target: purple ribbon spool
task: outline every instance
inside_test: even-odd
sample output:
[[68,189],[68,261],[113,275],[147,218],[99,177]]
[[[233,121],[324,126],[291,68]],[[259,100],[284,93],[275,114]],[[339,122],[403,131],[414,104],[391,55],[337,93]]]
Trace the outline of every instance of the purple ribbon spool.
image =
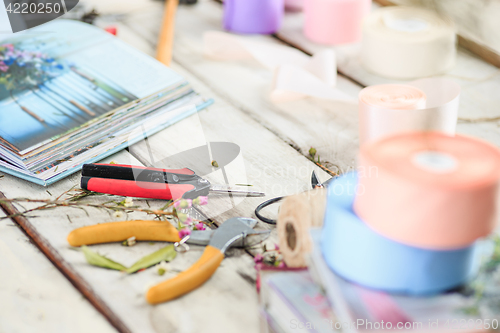
[[224,28],[229,31],[238,33],[249,34],[272,34],[277,32],[281,25],[284,14],[284,0],[224,0]]

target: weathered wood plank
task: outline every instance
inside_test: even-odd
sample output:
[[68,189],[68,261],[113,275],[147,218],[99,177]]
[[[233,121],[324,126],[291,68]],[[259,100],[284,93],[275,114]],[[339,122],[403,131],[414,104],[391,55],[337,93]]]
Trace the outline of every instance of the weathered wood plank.
[[[206,30],[220,30],[221,8],[219,4],[203,1],[200,5],[193,7],[182,7],[179,11],[174,60],[174,68],[186,76],[203,95],[217,98],[215,106],[170,128],[131,148],[131,153],[141,161],[124,152],[113,158],[120,162],[170,167],[168,156],[214,141],[227,141],[236,143],[241,149],[241,155],[226,168],[228,181],[234,183],[248,183],[267,191],[267,198],[232,199],[211,197],[210,204],[201,210],[219,224],[227,217],[240,215],[251,216],[256,205],[269,197],[299,192],[308,188],[311,170],[316,170],[323,180],[328,176],[289,146],[306,154],[310,146],[314,146],[322,157],[340,166],[344,171],[355,164],[354,159],[357,149],[357,110],[350,105],[320,101],[311,99],[274,106],[266,97],[272,73],[251,62],[222,63],[205,59],[201,53],[201,33]],[[27,219],[35,233],[46,239],[51,247],[61,256],[60,261],[86,282],[91,290],[125,326],[121,331],[156,332],[234,332],[255,332],[258,328],[257,298],[252,282],[255,277],[252,258],[241,251],[233,250],[212,279],[200,289],[175,301],[153,307],[146,304],[143,295],[148,286],[165,279],[188,267],[201,255],[200,247],[181,255],[172,264],[172,271],[160,278],[151,269],[129,277],[86,265],[82,254],[70,249],[65,240],[67,234],[76,227],[113,220],[108,214],[92,210],[90,219],[82,211],[63,209],[57,211],[41,213]],[[119,38],[152,55],[161,18],[160,2],[127,15],[119,25]],[[164,245],[143,243],[131,248],[125,248],[115,244],[95,246],[97,250],[120,262],[130,264],[138,258],[159,248]],[[49,197],[43,188],[6,176],[2,183],[2,189],[10,197],[18,196]],[[457,76],[473,75],[477,79],[495,74],[490,67],[479,65],[474,57],[462,53],[463,64]],[[499,130],[492,124],[462,124],[460,130],[485,137],[496,143]],[[362,82],[384,82],[378,78],[367,78],[366,73],[358,74],[359,67],[352,58],[341,58],[341,70]],[[78,174],[50,187],[50,191],[54,196],[78,183]],[[355,97],[361,87],[340,77],[339,86]],[[462,85],[474,85],[474,92],[493,92],[496,88],[487,81],[482,88],[464,79]],[[462,115],[484,116],[492,114],[487,109],[482,113],[467,111],[477,105],[472,97]],[[225,181],[222,171],[213,170],[207,176],[211,181],[220,183]],[[207,160],[198,160],[192,167],[206,170]],[[151,206],[160,206],[164,202],[150,201]],[[95,197],[87,199],[97,203],[104,198]],[[270,37],[261,37],[264,41],[277,42]],[[294,41],[307,51],[305,45],[299,40]],[[480,100],[485,96],[470,94]],[[467,69],[473,64],[475,71]]]
[[[500,88],[500,73],[497,68],[485,62],[463,49],[459,49],[456,66],[442,77],[453,79],[461,85],[462,89],[460,100],[459,116],[461,119],[457,128],[458,132],[482,138],[500,146],[500,134],[498,130],[496,117],[500,116],[498,109],[500,102],[500,96],[497,92]],[[337,54],[339,71],[364,86],[376,84],[406,82],[381,77],[368,72],[361,65],[358,58],[360,48],[358,44],[334,47]],[[323,50],[326,46],[316,44],[306,39],[302,32],[303,13],[288,13],[285,19],[283,27],[278,34],[279,38],[311,54]],[[466,119],[480,119],[478,123],[463,121]]]
[[[106,320],[71,284],[40,251],[29,239],[17,225],[9,220],[1,220],[0,225],[0,300],[0,311],[2,319],[0,323],[0,332],[25,332],[32,331],[35,326],[38,331],[49,332],[116,332]],[[6,216],[0,209],[0,217]]]
[[[143,295],[148,286],[163,280],[188,267],[201,256],[201,249],[197,248],[180,256],[172,264],[173,269],[167,276],[159,277],[149,270],[130,276],[89,266],[81,253],[70,248],[65,239],[68,233],[75,228],[100,222],[114,221],[113,217],[104,212],[93,210],[89,211],[91,219],[83,211],[60,208],[56,211],[37,212],[36,216],[29,216],[28,220],[35,233],[46,239],[68,266],[88,283],[91,289],[127,327],[121,331],[153,332],[157,331],[212,332],[254,332],[258,330],[257,296],[252,282],[255,277],[252,258],[240,251],[232,251],[213,277],[203,287],[180,299],[154,307],[147,305]],[[225,102],[224,98],[209,89],[183,69],[177,66],[177,70],[186,75],[194,84],[195,88],[205,95],[217,98],[216,105],[194,117],[173,126],[149,139],[148,143],[155,156],[153,163],[144,142],[132,147],[131,151],[147,163],[164,166],[158,163],[171,153],[175,153],[208,141],[233,141],[241,147],[242,153],[233,165],[227,166],[229,180],[254,184],[267,192],[269,196],[295,193],[309,188],[310,173],[315,169],[322,178],[328,177],[321,170],[277,137],[235,107]],[[238,203],[227,198],[213,198],[204,211],[220,224],[226,217],[240,215],[251,216],[255,206],[266,198],[247,198]],[[94,246],[93,249],[127,265],[164,245],[142,243],[130,248],[114,244]],[[29,195],[34,198],[50,198],[45,189],[9,176],[4,176],[2,189],[9,198]],[[74,175],[47,188],[55,197],[79,182],[79,175]],[[111,158],[122,163],[140,164],[130,154],[123,152]],[[208,179],[220,182],[225,179],[219,170],[208,175]],[[120,28],[120,32],[134,43],[139,39]],[[92,202],[102,202],[109,199],[102,197],[92,197],[87,199]],[[148,203],[153,207],[160,207],[165,202],[152,200]],[[198,135],[197,128],[202,128],[203,136]]]
[[[456,80],[462,87],[460,116],[466,118],[493,117],[498,115],[497,107],[500,103],[500,95],[492,93],[500,88],[500,80],[498,68],[486,63],[463,49],[459,49],[457,62],[454,68],[442,76]],[[341,72],[365,86],[384,83],[405,82],[381,77],[365,70],[361,65],[358,58],[360,49],[359,45],[345,45],[334,47],[338,57],[338,67]],[[315,53],[328,47],[310,41],[302,34],[303,13],[290,13],[286,16],[283,27],[277,35],[282,39],[309,53]]]
[[[207,331],[216,330],[224,332],[233,332],[242,321],[248,328],[249,333],[253,331],[257,324],[256,294],[253,286],[246,277],[251,271],[253,262],[250,256],[230,258],[224,262],[213,278],[198,290],[178,300],[153,307],[147,304],[144,297],[147,288],[187,268],[199,258],[202,249],[195,247],[187,253],[179,255],[172,264],[172,270],[166,275],[160,278],[152,269],[132,275],[126,276],[119,272],[106,270],[88,265],[82,253],[71,248],[66,241],[66,237],[70,231],[78,227],[116,220],[113,216],[105,212],[93,209],[88,210],[90,217],[84,212],[77,209],[59,208],[52,211],[40,211],[27,217],[30,229],[40,238],[46,239],[48,244],[55,252],[59,264],[67,267],[72,274],[71,278],[81,277],[81,282],[88,287],[89,295],[102,302],[101,306],[109,308],[108,317],[121,332],[141,332],[172,331],[187,322],[190,329],[186,332],[197,332],[206,327]],[[108,244],[93,246],[94,250],[126,265],[130,265],[138,259],[164,246],[164,243],[140,243],[133,247],[124,247],[118,244]],[[6,175],[2,183],[2,190],[9,197],[24,197],[29,193],[30,198],[51,198],[46,189]],[[54,197],[78,183],[80,175],[74,175],[47,188]],[[141,164],[129,154],[124,152],[109,158],[121,163]],[[109,197],[98,196],[86,199],[94,203],[109,201]],[[164,205],[164,201],[156,200],[149,200],[149,206],[158,208]],[[218,308],[221,312],[205,317],[206,309]],[[198,316],[196,321],[190,322],[188,318],[194,314]],[[144,215],[132,214],[129,218],[144,218]],[[147,208],[144,200],[136,203]],[[23,204],[24,207],[31,208],[32,204]],[[237,271],[242,269],[244,278]],[[219,325],[224,318],[224,326]],[[228,313],[233,314],[226,319]]]
[[[66,254],[80,257],[78,262],[84,262],[82,254],[70,248],[66,241],[67,234],[76,227],[95,223],[100,220],[105,221],[111,219],[108,214],[97,211],[92,211],[92,220],[83,212],[79,210],[75,211],[62,208],[56,211],[37,212],[36,216],[18,217],[14,219],[27,233],[30,237],[44,253],[72,282],[79,290],[119,331],[126,332],[130,330],[101,297],[92,284],[86,278],[85,274],[81,274],[73,265],[72,260]],[[75,174],[56,184],[46,188],[20,180],[6,174],[2,186],[2,191],[8,198],[23,197],[29,197],[33,199],[47,199],[54,198],[79,183],[79,174]],[[120,153],[117,159],[122,160],[124,156],[130,155],[126,153]],[[15,207],[7,207],[9,214],[14,213]],[[32,208],[35,204],[23,204],[23,207]],[[99,281],[104,287],[106,282]],[[130,157],[127,162],[134,159]]]
[[[377,3],[383,6],[392,6],[396,5],[415,6],[423,7],[437,12],[453,19],[458,28],[458,44],[462,47],[470,51],[488,63],[500,68],[500,35],[497,34],[495,29],[491,29],[492,23],[496,24],[489,18],[489,14],[497,15],[500,11],[500,7],[496,6],[490,6],[491,2],[481,1],[471,1],[467,0],[455,1],[441,1],[437,2],[433,0],[373,0]],[[488,12],[486,16],[484,12],[485,8]],[[484,26],[487,26],[486,30]]]
[[[160,134],[148,140],[149,144],[156,142],[155,146],[162,148],[151,152],[146,141],[129,149],[143,164],[169,167],[173,167],[168,161],[168,157],[181,151],[203,145],[210,141],[228,141],[236,143],[241,147],[245,163],[241,166],[241,156],[225,170],[230,184],[249,183],[265,191],[268,197],[294,193],[309,189],[309,181],[312,170],[316,170],[321,179],[326,180],[329,176],[301,157],[298,159],[306,162],[304,166],[297,168],[293,166],[295,162],[287,161],[289,153],[294,152],[270,133],[261,139],[260,127],[256,125],[254,132],[243,133],[242,129],[248,123],[254,124],[251,118],[240,112],[230,111],[235,103],[225,103],[226,95],[207,88],[206,83],[213,87],[212,83],[192,75],[193,64],[189,63],[184,68],[174,63],[173,68],[184,76],[188,77],[195,89],[203,95],[215,98],[218,112],[216,116],[212,108],[171,127],[168,136]],[[156,39],[154,29],[155,23],[159,24],[161,19],[160,11],[147,11],[136,13],[118,24],[119,31],[125,32],[127,42],[140,46],[141,51],[153,55]],[[203,213],[210,218],[215,218],[216,224],[233,215],[233,203],[237,205],[241,198],[234,197],[232,204],[228,198],[214,197],[208,206],[203,208]],[[240,142],[252,148],[252,154],[259,158],[258,163],[263,166],[275,160],[267,160],[268,148],[278,142],[280,147],[273,152],[279,160],[283,161],[282,165],[269,165],[264,168],[247,162],[247,154]],[[244,201],[249,203],[245,209],[235,211],[240,215],[250,216],[257,205],[267,198],[248,198]],[[176,28],[181,37],[177,36],[174,54],[174,60],[186,58],[186,50],[180,53],[182,36],[191,30]],[[211,161],[184,161],[192,168],[200,173],[201,169],[205,170]],[[186,15],[186,10],[195,17],[205,11],[203,6],[200,11],[192,12],[197,6],[179,8],[179,15]],[[218,171],[207,177],[215,183],[224,183],[222,172]],[[233,67],[224,70],[226,63],[213,62],[218,66],[218,76],[233,71]],[[256,174],[255,180],[248,180],[244,171]],[[299,177],[299,181],[291,182],[289,177]],[[324,114],[325,110],[319,110],[317,118]],[[185,16],[179,16],[178,22],[185,21]],[[250,81],[255,77],[255,72],[252,76],[244,79]],[[136,38],[134,32],[140,33],[142,38]],[[285,190],[280,189],[281,184],[286,184]],[[102,20],[98,24],[104,24]],[[262,68],[257,67],[262,72]]]
[[[269,131],[264,129],[248,116],[230,105],[222,98],[206,87],[178,66],[174,66],[177,72],[189,77],[196,90],[201,92],[205,96],[213,96],[217,101],[215,106],[171,127],[167,130],[148,138],[150,152],[145,141],[131,147],[130,152],[144,164],[152,164],[159,167],[174,167],[169,162],[169,157],[183,150],[202,145],[206,142],[231,142],[237,144],[241,150],[240,156],[224,168],[229,184],[250,184],[266,193],[266,198],[249,198],[235,197],[231,200],[226,196],[214,195],[210,197],[209,204],[201,208],[202,212],[208,217],[219,223],[232,216],[252,216],[256,206],[267,198],[296,193],[309,189],[311,172],[315,170],[324,180],[328,176],[312,163]],[[203,174],[207,167],[211,170],[210,164],[211,160],[200,159],[196,161],[186,161],[199,174]],[[215,171],[205,176],[213,183],[220,184],[225,184],[223,171]],[[154,162],[150,161],[153,155]]]
[[[174,60],[212,89],[219,95],[269,129],[279,137],[305,155],[311,146],[316,148],[322,160],[332,162],[345,171],[354,165],[357,148],[357,108],[354,104],[318,100],[310,98],[289,103],[273,104],[267,97],[273,73],[251,61],[235,62],[223,62],[206,59],[203,55],[203,32],[209,30],[221,30],[222,8],[220,4],[210,0],[202,0],[196,6],[181,6],[177,12]],[[157,39],[157,27],[161,19],[160,12],[142,11],[128,16],[123,22],[154,47]],[[361,87],[346,79],[339,76],[338,87],[355,98]],[[271,43],[280,43],[273,38],[260,35],[257,39]]]
[[[93,290],[89,284],[77,273],[75,272],[44,236],[37,231],[25,216],[19,215],[19,211],[12,203],[3,203],[2,207],[7,214],[13,216],[12,219],[27,235],[33,243],[35,243],[45,255],[76,287],[90,302],[94,307],[104,315],[115,328],[122,332],[127,332],[128,330],[124,323],[117,317]],[[5,199],[6,197],[0,192],[0,199]],[[69,214],[67,216],[69,221],[70,219]]]
[[499,25],[498,18],[500,14],[500,5],[497,1],[481,0],[409,0],[391,0],[390,2],[400,5],[424,7],[446,15],[452,18],[457,24],[459,34],[469,40],[474,41],[482,46],[488,47],[495,51],[498,59],[500,52],[500,35],[498,32]]

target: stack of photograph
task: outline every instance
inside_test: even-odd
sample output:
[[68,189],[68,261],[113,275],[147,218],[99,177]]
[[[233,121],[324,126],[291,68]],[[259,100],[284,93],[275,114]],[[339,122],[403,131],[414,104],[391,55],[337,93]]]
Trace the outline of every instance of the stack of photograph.
[[56,20],[12,39],[0,41],[0,170],[40,185],[50,184],[80,170],[82,164],[100,160],[200,110],[213,102],[204,99],[195,92],[184,78],[159,62],[130,47],[110,34],[95,27],[74,21]]

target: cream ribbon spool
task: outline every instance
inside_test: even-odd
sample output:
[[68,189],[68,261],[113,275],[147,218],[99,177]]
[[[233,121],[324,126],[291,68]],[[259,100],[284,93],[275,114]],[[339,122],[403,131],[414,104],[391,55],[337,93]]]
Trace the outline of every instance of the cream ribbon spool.
[[308,230],[313,227],[321,227],[323,223],[326,206],[326,199],[327,189],[316,189],[314,190],[287,197],[283,202],[281,206],[277,221],[277,229],[279,240],[280,250],[284,260],[288,267],[307,267],[307,254],[312,251],[312,240]]
[[407,79],[431,76],[446,72],[454,65],[456,56],[456,32],[454,24],[449,20],[425,9],[409,7],[389,7],[376,10],[365,19],[363,26],[363,38],[361,56],[361,63],[368,71],[388,78]]
[[451,80],[439,78],[419,79],[405,85],[397,84],[376,85],[368,87],[362,90],[359,95],[359,112],[360,144],[362,145],[369,141],[378,139],[401,132],[412,131],[437,131],[451,134],[455,133],[458,114],[460,86]]

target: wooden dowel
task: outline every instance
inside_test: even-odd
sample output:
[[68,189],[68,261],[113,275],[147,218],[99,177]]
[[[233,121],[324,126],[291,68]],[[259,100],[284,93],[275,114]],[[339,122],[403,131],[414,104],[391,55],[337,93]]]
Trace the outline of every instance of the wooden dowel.
[[179,2],[179,0],[166,0],[162,26],[160,31],[157,49],[157,54],[156,59],[169,67],[172,59],[173,47],[174,32],[175,22],[175,16]]
[[27,108],[23,106],[20,106],[22,110],[29,114],[30,116],[34,118],[38,121],[44,124],[45,120],[39,116],[38,115]]
[[91,116],[95,116],[95,113],[92,111],[91,111],[84,106],[73,100],[68,101],[79,109]]

